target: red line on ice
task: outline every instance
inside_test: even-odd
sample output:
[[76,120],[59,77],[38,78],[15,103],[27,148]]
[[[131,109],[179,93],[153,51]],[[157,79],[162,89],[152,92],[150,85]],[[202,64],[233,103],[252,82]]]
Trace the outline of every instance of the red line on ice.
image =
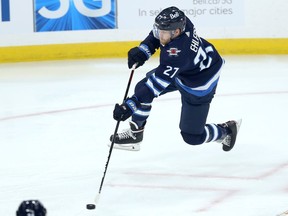
[[[55,114],[66,112],[67,112],[91,109],[98,109],[98,108],[114,106],[114,104],[101,104],[99,105],[87,106],[81,107],[69,108],[56,110],[39,112],[35,113],[25,114],[12,116],[4,117],[0,118],[0,121],[5,121],[32,117],[44,115]],[[218,97],[237,96],[251,96],[258,95],[277,94],[288,94],[288,91],[279,91],[271,92],[273,91],[269,92],[251,92],[241,93],[223,94],[219,94],[215,96]],[[179,100],[179,97],[175,98],[166,98],[168,99],[162,98],[158,100],[160,101],[166,101],[175,100]]]

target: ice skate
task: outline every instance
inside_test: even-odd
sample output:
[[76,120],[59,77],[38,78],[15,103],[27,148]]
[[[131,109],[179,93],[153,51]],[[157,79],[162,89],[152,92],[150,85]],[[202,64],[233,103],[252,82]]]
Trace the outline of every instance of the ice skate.
[[[144,127],[138,127],[137,124],[131,121],[129,124],[130,124],[130,128],[127,129],[122,131],[122,132],[117,133],[115,137],[114,144],[113,148],[117,149],[133,151],[139,151],[140,149],[140,144],[143,139],[143,137]],[[110,140],[112,143],[113,139],[113,135],[111,135]],[[111,142],[107,145],[110,147],[111,146]]]
[[236,121],[232,120],[219,125],[220,126],[228,131],[227,135],[218,141],[219,142],[221,142],[223,151],[229,151],[234,147],[236,140],[237,135],[239,131],[242,121],[242,119]]

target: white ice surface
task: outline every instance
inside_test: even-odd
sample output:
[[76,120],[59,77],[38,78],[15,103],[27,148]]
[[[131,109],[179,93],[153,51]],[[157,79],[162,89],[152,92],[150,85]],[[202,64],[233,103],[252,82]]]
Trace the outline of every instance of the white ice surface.
[[[181,107],[179,93],[168,94],[156,99],[147,124],[140,152],[113,151],[99,202],[95,210],[89,211],[84,208],[87,203],[92,203],[98,191],[109,151],[107,144],[116,124],[112,117],[114,103],[122,101],[130,72],[126,64],[126,59],[79,60],[5,64],[0,64],[0,215],[15,215],[15,211],[22,200],[31,199],[39,199],[46,206],[49,216],[157,216],[161,215],[170,216],[274,216],[288,209],[288,138],[287,134],[288,86],[288,56],[225,56],[226,62],[218,87],[217,94],[212,102],[208,119],[209,123],[221,123],[231,119],[243,118],[242,125],[235,148],[230,152],[223,152],[220,144],[212,143],[196,146],[189,146],[182,140],[178,127]],[[136,70],[130,91],[130,96],[135,85],[149,70],[157,66],[158,60],[152,58],[147,64]],[[120,131],[129,125],[125,122],[120,124]]]

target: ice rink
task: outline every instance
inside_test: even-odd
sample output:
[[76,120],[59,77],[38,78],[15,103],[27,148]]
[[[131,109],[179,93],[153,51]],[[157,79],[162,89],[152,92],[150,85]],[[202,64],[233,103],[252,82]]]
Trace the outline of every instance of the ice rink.
[[[216,96],[212,102],[208,119],[208,123],[221,123],[228,120],[242,118],[242,124],[236,145],[231,152],[223,152],[220,143],[210,143],[199,146],[190,146],[183,141],[178,127],[181,107],[179,93],[168,94],[154,100],[153,107],[146,127],[140,152],[128,152],[114,149],[99,202],[95,210],[86,210],[85,205],[93,202],[99,188],[109,150],[107,144],[116,124],[112,117],[114,103],[122,101],[130,73],[125,59],[106,59],[57,61],[26,63],[0,64],[0,148],[0,215],[13,216],[22,200],[40,199],[48,211],[48,216],[149,216],[274,216],[288,209],[288,138],[287,134],[288,90],[288,56],[260,56],[224,56],[226,63],[219,82]],[[151,59],[142,67],[136,70],[130,90],[131,96],[135,84],[150,70],[157,66],[159,60]],[[128,122],[120,123],[120,130],[128,127]]]

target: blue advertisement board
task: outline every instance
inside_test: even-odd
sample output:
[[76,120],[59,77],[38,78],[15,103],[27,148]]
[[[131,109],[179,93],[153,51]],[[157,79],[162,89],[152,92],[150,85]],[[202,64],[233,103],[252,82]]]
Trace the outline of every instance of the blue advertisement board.
[[6,21],[10,21],[10,0],[0,0],[1,2],[1,21],[6,22]]
[[34,0],[34,27],[36,32],[60,31],[79,30],[109,29],[113,29],[117,28],[117,14],[116,16],[117,9],[116,0],[48,0]]

